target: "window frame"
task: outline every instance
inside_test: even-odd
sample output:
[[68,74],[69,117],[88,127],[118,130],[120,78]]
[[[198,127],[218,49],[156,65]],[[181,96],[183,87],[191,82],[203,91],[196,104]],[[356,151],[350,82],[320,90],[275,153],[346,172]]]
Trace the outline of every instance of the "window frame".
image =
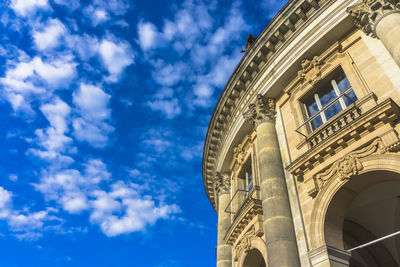
[[[301,102],[306,119],[304,121],[296,130],[298,132],[299,129],[305,125],[306,125],[308,132],[312,133],[316,131],[325,124],[334,118],[348,108],[351,104],[347,106],[343,98],[346,97],[354,104],[358,99],[357,95],[348,77],[341,66],[332,71],[329,76],[322,80],[329,80],[334,92],[336,97],[330,100],[328,104],[323,107],[318,93],[318,89],[322,86],[314,86],[312,95],[317,105],[318,111],[314,114],[311,117],[304,99],[311,98],[311,95],[302,98]],[[349,83],[351,85],[342,92],[340,90],[335,79],[334,79],[341,71]],[[329,119],[326,118],[325,111],[337,103],[339,101],[342,110]],[[319,126],[314,128],[311,122],[319,116],[321,116],[322,124]],[[356,95],[357,99],[352,99],[348,94],[352,91]]]

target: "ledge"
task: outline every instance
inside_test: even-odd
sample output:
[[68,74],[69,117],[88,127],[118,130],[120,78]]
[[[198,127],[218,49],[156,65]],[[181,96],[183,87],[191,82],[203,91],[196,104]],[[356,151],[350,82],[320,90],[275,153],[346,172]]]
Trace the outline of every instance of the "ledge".
[[[256,189],[249,195],[235,215],[233,222],[227,231],[225,238],[225,242],[231,245],[234,245],[240,235],[249,223],[255,217],[258,215],[262,215],[262,204],[261,200],[253,197],[258,190]],[[258,230],[263,233],[263,228]]]
[[[367,95],[366,97],[360,100],[353,106],[341,113],[333,120],[314,133],[307,139],[310,149],[305,153],[293,161],[286,169],[301,181],[305,174],[327,159],[374,130],[386,124],[391,124],[400,117],[400,109],[390,97],[376,106],[375,101],[371,101],[371,95]],[[336,127],[335,131],[331,130]]]

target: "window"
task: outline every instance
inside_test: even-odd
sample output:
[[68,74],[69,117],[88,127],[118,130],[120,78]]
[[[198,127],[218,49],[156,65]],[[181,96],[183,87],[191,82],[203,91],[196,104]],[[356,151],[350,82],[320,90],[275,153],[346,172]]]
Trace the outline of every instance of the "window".
[[314,93],[310,95],[303,101],[307,117],[306,124],[308,124],[311,130],[315,130],[328,121],[340,112],[357,100],[357,98],[347,78],[341,69],[334,77],[324,84]]

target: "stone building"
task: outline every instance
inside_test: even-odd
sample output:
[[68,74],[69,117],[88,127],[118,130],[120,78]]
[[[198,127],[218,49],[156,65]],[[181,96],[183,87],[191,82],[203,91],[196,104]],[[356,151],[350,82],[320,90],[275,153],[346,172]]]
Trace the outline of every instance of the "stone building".
[[244,57],[238,65],[222,93],[211,119],[204,147],[203,164],[204,185],[210,202],[218,214],[217,266],[253,267],[266,266],[400,266],[400,108],[400,0],[291,0],[257,38],[249,36]]

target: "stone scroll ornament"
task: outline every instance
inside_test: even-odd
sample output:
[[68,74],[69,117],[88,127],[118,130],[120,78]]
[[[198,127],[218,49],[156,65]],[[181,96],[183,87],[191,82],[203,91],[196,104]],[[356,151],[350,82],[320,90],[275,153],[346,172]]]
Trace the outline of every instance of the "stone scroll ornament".
[[229,175],[227,174],[221,174],[220,172],[216,172],[216,174],[214,180],[214,188],[217,195],[224,194],[229,194],[230,192],[231,184],[231,180]]
[[275,100],[271,98],[264,97],[263,95],[259,94],[258,93],[255,103],[249,105],[249,109],[243,115],[245,120],[257,127],[257,126],[263,122],[268,121],[275,121],[276,116],[275,105]]
[[242,237],[238,243],[235,248],[235,261],[237,261],[242,253],[247,253],[251,248],[251,239],[255,237],[255,229],[253,225]]
[[377,138],[368,145],[358,150],[352,152],[348,154],[331,165],[328,169],[323,172],[316,174],[314,178],[317,188],[317,190],[321,190],[328,181],[335,175],[341,180],[348,180],[352,176],[356,175],[364,168],[360,160],[360,159],[368,156],[374,154],[384,154],[387,150],[381,139],[382,138]]
[[358,3],[352,6],[347,9],[351,16],[355,25],[359,28],[363,30],[366,34],[376,38],[375,28],[378,22],[386,15],[395,12],[400,12],[400,0],[363,0]]

